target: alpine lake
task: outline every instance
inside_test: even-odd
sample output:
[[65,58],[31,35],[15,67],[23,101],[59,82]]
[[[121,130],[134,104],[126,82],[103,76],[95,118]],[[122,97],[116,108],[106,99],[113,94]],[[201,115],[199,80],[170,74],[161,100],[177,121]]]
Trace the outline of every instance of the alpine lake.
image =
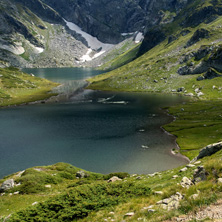
[[12,173],[23,170],[30,167],[53,164],[59,162],[66,162],[78,167],[89,171],[101,173],[122,172],[127,172],[131,174],[146,174],[169,169],[185,164],[187,160],[179,156],[175,156],[171,152],[172,149],[177,148],[174,137],[166,133],[160,127],[174,120],[160,107],[166,107],[187,101],[183,98],[175,95],[166,95],[142,93],[132,93],[100,91],[87,90],[83,88],[86,84],[85,79],[103,72],[87,68],[49,68],[45,69],[24,69],[25,72],[32,73],[36,76],[63,84],[54,90],[62,95],[54,98],[45,103],[40,103],[0,109],[0,117],[1,121],[0,128],[0,178]]

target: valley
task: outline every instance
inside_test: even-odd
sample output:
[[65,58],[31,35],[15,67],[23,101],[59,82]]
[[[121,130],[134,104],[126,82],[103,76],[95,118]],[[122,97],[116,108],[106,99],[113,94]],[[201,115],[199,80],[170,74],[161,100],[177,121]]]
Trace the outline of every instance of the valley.
[[[221,212],[222,170],[221,158],[222,152],[222,118],[221,113],[222,77],[222,1],[218,0],[125,0],[120,2],[115,0],[76,1],[70,0],[1,0],[0,8],[0,96],[1,135],[0,149],[2,159],[0,169],[7,169],[0,180],[0,221],[124,221],[146,221],[150,222],[165,221],[221,221]],[[38,101],[43,101],[38,104],[26,106],[17,106]],[[37,68],[40,74],[31,69],[25,73],[23,68]],[[83,79],[77,83],[74,79],[75,75]],[[65,74],[68,69],[72,70],[66,79]],[[22,156],[28,157],[22,166]],[[61,163],[65,156],[68,163]],[[98,161],[101,153],[102,162]],[[46,160],[47,154],[52,159]],[[79,75],[77,69],[84,73]],[[75,137],[77,142],[72,146]],[[157,153],[152,152],[155,146]],[[84,151],[90,156],[85,156]]]

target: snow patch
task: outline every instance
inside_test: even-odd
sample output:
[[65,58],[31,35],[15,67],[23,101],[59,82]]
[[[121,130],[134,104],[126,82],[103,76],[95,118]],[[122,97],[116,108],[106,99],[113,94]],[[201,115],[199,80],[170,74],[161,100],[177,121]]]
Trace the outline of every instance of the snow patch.
[[97,53],[91,58],[94,59],[98,57],[104,53],[106,52],[104,51],[102,51]]
[[35,47],[35,49],[39,55],[41,53],[44,51],[44,48],[39,47]]
[[144,33],[138,32],[136,35],[135,39],[135,43],[138,43],[142,41],[144,37],[143,34]]
[[82,62],[91,61],[92,59],[90,56],[91,51],[92,53],[92,49],[88,49],[87,53],[80,58],[81,63]]
[[126,36],[133,35],[135,33],[133,32],[129,33],[121,33],[122,36]]
[[25,50],[22,46],[18,45],[6,45],[2,44],[4,45],[0,45],[0,48],[3,49],[4,49],[11,52],[16,55],[20,55],[24,53],[25,51]]
[[106,51],[114,46],[112,45],[114,44],[109,44],[103,43],[96,38],[85,32],[78,26],[75,24],[71,22],[69,22],[64,19],[64,20],[66,23],[66,24],[70,30],[74,31],[82,36],[87,42],[89,47],[94,50],[98,50],[98,49],[102,48],[102,51]]

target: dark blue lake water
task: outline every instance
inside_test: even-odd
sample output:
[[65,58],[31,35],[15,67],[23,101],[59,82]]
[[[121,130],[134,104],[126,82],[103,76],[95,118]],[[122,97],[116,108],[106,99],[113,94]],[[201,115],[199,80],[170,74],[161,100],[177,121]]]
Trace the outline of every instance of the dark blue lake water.
[[[76,95],[70,96],[68,100],[49,104],[41,104],[22,106],[11,108],[4,108],[0,110],[0,178],[8,174],[22,170],[29,167],[53,164],[57,162],[66,162],[89,171],[103,173],[118,172],[123,171],[131,173],[150,173],[169,169],[186,163],[183,158],[173,156],[169,150],[176,147],[174,138],[167,134],[159,127],[173,120],[167,115],[159,108],[183,102],[183,98],[171,95],[154,95],[143,93],[129,93],[105,92],[84,90]],[[39,76],[58,81],[64,82],[65,79],[68,84],[76,78],[81,79],[81,72],[83,79],[87,76],[98,74],[98,71],[87,69],[87,74],[85,69],[70,68],[68,69],[33,69],[27,71]],[[53,74],[55,70],[55,79],[53,79]]]

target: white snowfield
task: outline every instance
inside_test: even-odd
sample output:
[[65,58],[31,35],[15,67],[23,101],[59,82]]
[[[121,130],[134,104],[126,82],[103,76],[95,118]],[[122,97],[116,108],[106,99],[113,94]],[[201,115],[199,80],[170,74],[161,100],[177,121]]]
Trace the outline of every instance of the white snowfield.
[[[24,53],[25,51],[26,50],[22,47],[22,43],[20,42],[18,42],[14,45],[3,45],[5,44],[0,45],[0,48],[3,49],[4,49],[11,52],[16,55],[20,55]],[[28,43],[32,48],[34,52],[34,53],[39,54],[43,52],[44,50],[44,48],[34,46],[34,45],[29,42]]]
[[24,53],[25,51],[25,50],[22,46],[12,45],[0,45],[0,48],[11,52],[16,55],[20,55]]
[[94,49],[92,50],[97,50],[101,48],[102,48],[102,51],[106,51],[114,46],[112,45],[114,44],[109,44],[103,43],[96,38],[85,32],[78,26],[75,24],[71,22],[69,22],[64,19],[64,20],[66,23],[66,24],[70,30],[74,31],[79,34],[82,35],[83,38],[87,41],[89,48]]
[[138,43],[142,41],[144,37],[143,34],[144,33],[138,32],[136,35],[135,39],[135,43]]

